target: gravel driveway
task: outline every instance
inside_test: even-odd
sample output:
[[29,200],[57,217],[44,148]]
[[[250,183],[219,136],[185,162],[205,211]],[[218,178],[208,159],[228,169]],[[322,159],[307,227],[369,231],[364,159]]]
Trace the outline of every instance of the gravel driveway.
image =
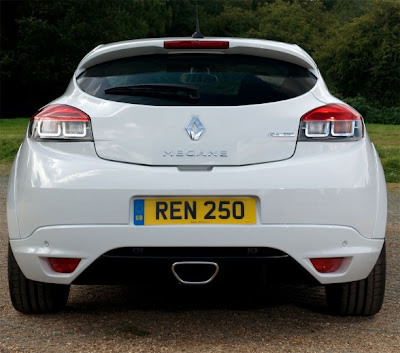
[[123,287],[95,286],[72,286],[68,309],[58,314],[29,316],[17,313],[12,307],[8,296],[6,251],[7,247],[7,232],[5,202],[7,178],[0,178],[0,352],[177,352],[316,352],[337,353],[364,352],[398,352],[400,345],[400,255],[400,184],[389,185],[389,221],[387,231],[388,272],[386,298],[381,312],[372,318],[349,318],[335,317],[328,314],[323,289],[303,286],[275,286],[273,290],[237,289],[184,288],[179,286],[168,288],[146,287],[136,291]]

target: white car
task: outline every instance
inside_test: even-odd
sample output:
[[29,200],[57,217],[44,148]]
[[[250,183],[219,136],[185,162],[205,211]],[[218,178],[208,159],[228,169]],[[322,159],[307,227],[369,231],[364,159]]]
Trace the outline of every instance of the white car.
[[326,288],[328,302],[333,312],[342,315],[373,315],[381,309],[385,284],[385,234],[387,207],[385,179],[378,155],[366,132],[363,120],[359,113],[330,94],[315,63],[307,53],[296,45],[264,40],[228,38],[166,38],[128,41],[98,46],[83,58],[64,94],[38,111],[31,120],[27,134],[15,160],[10,176],[8,193],[9,261],[9,289],[14,308],[23,313],[52,312],[66,306],[70,284],[113,283],[142,283],[174,280],[186,285],[205,285],[211,282],[233,281],[243,285],[257,273],[269,279],[288,279],[301,274]]

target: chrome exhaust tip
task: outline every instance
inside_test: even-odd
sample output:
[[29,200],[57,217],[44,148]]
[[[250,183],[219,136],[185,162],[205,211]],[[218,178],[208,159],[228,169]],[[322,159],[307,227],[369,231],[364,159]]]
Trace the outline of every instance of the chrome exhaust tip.
[[[201,261],[185,261],[181,262],[177,262],[173,263],[171,268],[172,272],[175,277],[181,284],[190,285],[203,285],[208,284],[214,280],[219,271],[219,267],[217,263],[213,262]],[[208,279],[204,280],[191,281],[185,280],[181,278],[182,276],[177,273],[177,268],[180,266],[187,266],[190,265],[195,265],[210,266],[214,267],[213,274]]]

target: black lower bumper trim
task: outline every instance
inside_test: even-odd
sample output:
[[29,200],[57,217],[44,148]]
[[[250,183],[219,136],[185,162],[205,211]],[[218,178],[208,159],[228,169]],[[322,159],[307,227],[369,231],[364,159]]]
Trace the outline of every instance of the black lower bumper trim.
[[[211,261],[217,263],[220,269],[218,274],[212,283],[244,283],[248,282],[255,283],[260,282],[283,283],[300,283],[317,284],[316,280],[301,266],[286,254],[278,250],[266,248],[122,248],[110,251],[99,258],[91,265],[75,280],[72,284],[143,284],[177,282],[171,270],[172,263],[182,261]],[[190,277],[190,273],[185,276]]]

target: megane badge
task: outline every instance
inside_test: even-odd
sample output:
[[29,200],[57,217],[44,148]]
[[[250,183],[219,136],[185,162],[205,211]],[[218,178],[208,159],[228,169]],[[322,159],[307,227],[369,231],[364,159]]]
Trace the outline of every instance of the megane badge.
[[202,133],[203,133],[205,129],[204,129],[203,125],[198,117],[193,117],[189,123],[186,127],[186,130],[191,139],[197,141],[200,137]]

